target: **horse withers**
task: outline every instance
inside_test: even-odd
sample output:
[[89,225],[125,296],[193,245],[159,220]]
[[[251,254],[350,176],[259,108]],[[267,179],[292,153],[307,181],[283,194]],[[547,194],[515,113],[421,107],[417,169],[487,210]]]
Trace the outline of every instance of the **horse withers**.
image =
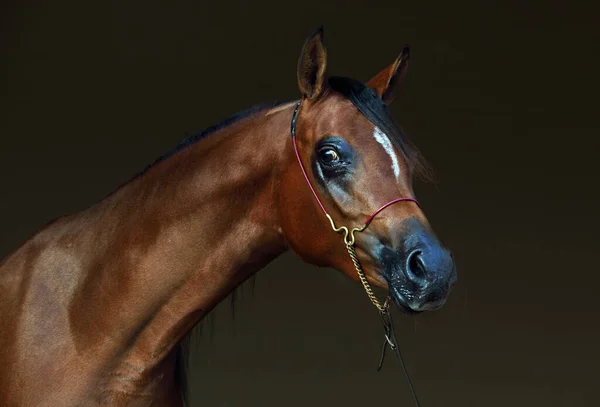
[[254,108],[239,114],[186,141],[103,200],[85,210],[54,220],[0,262],[0,406],[182,406],[182,375],[176,375],[180,345],[186,334],[235,288],[287,249],[293,249],[303,260],[314,265],[332,267],[363,283],[373,302],[379,304],[369,286],[385,288],[393,302],[406,313],[437,309],[445,302],[457,275],[451,255],[439,242],[414,197],[412,179],[427,170],[419,152],[397,128],[387,108],[408,67],[408,48],[390,65],[365,84],[349,78],[327,76],[323,30],[319,29],[305,41],[296,69],[301,101]]

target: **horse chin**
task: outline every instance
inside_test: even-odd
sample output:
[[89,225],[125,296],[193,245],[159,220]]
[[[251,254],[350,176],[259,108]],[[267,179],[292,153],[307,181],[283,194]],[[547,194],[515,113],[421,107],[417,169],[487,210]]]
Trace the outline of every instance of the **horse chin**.
[[391,287],[389,291],[389,295],[396,306],[400,311],[406,314],[412,315],[416,315],[422,313],[422,310],[415,310],[410,307],[407,302],[397,288]]

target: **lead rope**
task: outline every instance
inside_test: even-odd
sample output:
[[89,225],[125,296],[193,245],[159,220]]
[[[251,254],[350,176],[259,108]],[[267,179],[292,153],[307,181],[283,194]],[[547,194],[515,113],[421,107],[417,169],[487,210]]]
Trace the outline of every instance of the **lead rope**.
[[372,290],[362,269],[355,250],[355,232],[362,232],[371,222],[376,215],[384,209],[395,203],[403,201],[410,201],[414,202],[418,205],[417,201],[411,198],[398,198],[391,201],[384,205],[372,214],[362,226],[351,230],[344,226],[336,227],[332,217],[328,214],[311,184],[303,165],[298,152],[296,142],[296,122],[301,102],[300,100],[296,105],[291,122],[291,132],[294,150],[304,176],[317,202],[330,222],[332,228],[336,233],[343,232],[344,236],[343,238],[348,253],[354,265],[366,293],[370,300],[377,309],[384,327],[384,340],[380,360],[376,371],[380,371],[383,366],[387,345],[394,351],[400,363],[406,378],[416,407],[421,407],[413,385],[398,346],[395,333],[391,314],[389,310],[390,297],[388,296],[382,306]]
[[[416,407],[421,407],[413,385],[398,346],[393,325],[391,313],[386,308],[386,312],[379,312],[384,325],[385,333],[385,339],[383,344],[381,358],[377,370],[380,371],[383,365],[385,355],[386,345],[389,345],[396,355],[404,372],[408,384]],[[388,303],[387,299],[385,303]]]
[[359,262],[354,245],[355,241],[354,232],[360,232],[366,229],[367,223],[360,228],[354,228],[349,234],[347,228],[343,226],[338,228],[335,225],[330,215],[326,214],[331,223],[332,229],[336,232],[345,232],[344,239],[347,251],[354,265],[358,275],[367,295],[374,306],[378,309],[380,317],[384,327],[384,340],[379,363],[377,369],[378,373],[382,369],[386,352],[387,346],[394,352],[399,361],[406,378],[415,406],[420,407],[420,404],[398,345],[393,324],[391,313],[389,309],[390,301],[389,295],[382,306],[378,300],[368,282]]

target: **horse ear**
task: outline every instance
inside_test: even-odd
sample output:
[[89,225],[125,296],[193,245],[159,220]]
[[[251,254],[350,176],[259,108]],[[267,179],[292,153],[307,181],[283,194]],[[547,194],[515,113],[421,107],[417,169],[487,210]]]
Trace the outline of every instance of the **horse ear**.
[[321,25],[312,35],[308,37],[304,44],[298,61],[297,70],[297,78],[299,88],[304,97],[314,101],[324,92],[325,84],[327,57],[323,41],[324,35],[323,27]]
[[395,89],[404,79],[407,70],[409,57],[409,48],[406,44],[402,51],[393,63],[380,72],[366,84],[377,93],[386,104],[390,104],[394,100],[395,94]]

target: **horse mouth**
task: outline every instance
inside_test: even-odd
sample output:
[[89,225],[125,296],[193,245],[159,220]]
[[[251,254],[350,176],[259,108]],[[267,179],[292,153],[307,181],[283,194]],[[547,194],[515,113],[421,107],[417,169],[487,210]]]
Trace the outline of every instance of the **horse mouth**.
[[404,297],[397,288],[390,285],[389,295],[396,306],[400,311],[406,314],[412,315],[416,315],[424,312],[420,310],[415,310],[410,307],[408,303]]

